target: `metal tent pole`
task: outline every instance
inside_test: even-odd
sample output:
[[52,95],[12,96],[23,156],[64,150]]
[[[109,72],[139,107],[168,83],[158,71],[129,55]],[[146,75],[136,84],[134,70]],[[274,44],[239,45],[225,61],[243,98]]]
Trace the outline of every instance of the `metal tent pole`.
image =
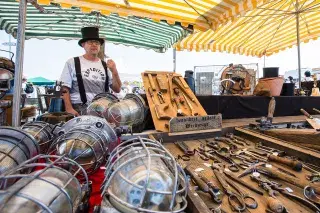
[[173,72],[176,72],[176,50],[177,49],[173,48]]
[[297,42],[298,58],[298,70],[299,74],[298,72],[299,80],[299,88],[301,91],[301,64],[300,47],[300,33],[299,16],[299,9],[298,7],[299,5],[297,0],[296,5],[296,26],[297,38]]
[[15,69],[13,97],[12,118],[12,123],[13,127],[17,127],[20,126],[21,120],[20,115],[21,113],[20,108],[21,96],[22,84],[23,68],[24,50],[25,34],[26,20],[26,16],[27,0],[20,0],[19,9],[18,29],[17,34],[17,43],[16,54]]

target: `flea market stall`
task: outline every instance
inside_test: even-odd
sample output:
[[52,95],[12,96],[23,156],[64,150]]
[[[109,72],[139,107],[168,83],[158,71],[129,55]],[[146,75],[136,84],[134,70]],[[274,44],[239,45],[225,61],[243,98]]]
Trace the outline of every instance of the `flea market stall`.
[[[56,82],[48,110],[33,121],[20,125],[21,89],[24,38],[45,38],[43,37],[76,39],[80,37],[80,27],[87,24],[100,27],[102,35],[111,42],[152,49],[162,52],[188,35],[192,30],[216,29],[219,33],[219,26],[229,20],[240,21],[237,16],[267,4],[270,10],[278,7],[261,1],[215,0],[194,2],[191,6],[187,1],[125,1],[117,3],[110,1],[33,0],[16,2],[11,0],[0,2],[0,27],[18,38],[17,60],[9,66],[2,66],[0,70],[7,79],[0,79],[4,95],[10,88],[10,81],[14,75],[13,102],[1,100],[1,108],[13,107],[12,126],[0,126],[0,212],[78,212],[112,213],[143,212],[157,213],[174,212],[200,213],[213,212],[320,212],[320,168],[319,135],[320,123],[318,118],[307,113],[317,107],[318,97],[309,97],[309,104],[303,101],[301,97],[291,97],[290,105],[294,105],[291,110],[283,106],[289,103],[274,93],[273,88],[263,86],[261,78],[257,86],[251,71],[240,65],[230,65],[223,71],[220,84],[224,96],[197,96],[188,79],[177,73],[168,71],[145,71],[141,73],[146,94],[127,94],[122,100],[110,93],[99,93],[88,106],[85,114],[77,117],[65,112],[61,95],[61,82]],[[197,40],[190,35],[188,43]],[[167,20],[167,22],[156,22],[156,20]],[[270,77],[266,71],[264,78]],[[278,81],[280,76],[272,76]],[[288,10],[293,6],[286,4]],[[119,14],[109,13],[115,11]]]

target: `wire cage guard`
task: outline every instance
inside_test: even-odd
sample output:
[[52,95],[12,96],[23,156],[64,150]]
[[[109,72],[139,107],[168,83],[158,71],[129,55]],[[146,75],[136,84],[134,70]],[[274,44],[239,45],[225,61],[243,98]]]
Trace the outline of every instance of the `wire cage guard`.
[[[121,212],[152,212],[156,213],[163,212],[181,212],[186,208],[187,204],[186,200],[187,190],[187,181],[185,173],[177,163],[172,155],[157,141],[138,137],[124,142],[114,149],[109,158],[106,165],[105,179],[102,188],[102,193],[103,199],[107,199],[115,208]],[[103,210],[103,202],[101,208]]]
[[[9,127],[0,127],[0,175],[9,170],[15,167],[29,159],[39,154],[40,149],[37,141],[29,134],[21,129]],[[23,173],[28,173],[32,170],[28,169],[27,170],[19,171]]]
[[[84,169],[76,162],[63,156],[38,155],[28,160],[16,167],[6,172],[0,176],[0,187],[4,189],[0,191],[0,212],[5,213],[15,213],[19,212],[28,213],[40,212],[57,213],[72,213],[76,211],[81,202],[84,192],[89,191],[89,186],[88,177]],[[30,168],[35,171],[27,175],[19,174],[20,172]],[[11,179],[15,180],[19,180],[9,187],[7,184]],[[81,185],[76,177],[80,176],[85,178]],[[40,163],[47,161],[50,157],[50,163]],[[64,168],[69,168],[68,171]]]
[[65,155],[69,158],[74,160],[80,164],[88,173],[92,173],[100,167],[102,163],[105,159],[109,151],[116,147],[117,143],[117,137],[115,132],[111,126],[105,121],[105,119],[94,116],[85,115],[83,116],[77,117],[71,120],[66,123],[60,128],[57,127],[53,133],[59,135],[54,141],[51,145],[48,151],[48,154],[61,155]]
[[39,121],[37,121],[33,122],[27,123],[22,126],[21,125],[21,129],[27,132],[33,136],[38,143],[40,147],[40,153],[44,154],[45,153],[46,153],[49,147],[53,140],[53,134],[52,136],[53,126],[48,123]]

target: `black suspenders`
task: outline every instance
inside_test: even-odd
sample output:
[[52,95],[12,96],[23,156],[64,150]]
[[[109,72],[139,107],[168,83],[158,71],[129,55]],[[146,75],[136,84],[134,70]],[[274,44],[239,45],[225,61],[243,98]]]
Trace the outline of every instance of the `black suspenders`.
[[[74,57],[74,61],[75,65],[76,76],[78,84],[80,96],[82,103],[85,104],[87,103],[87,99],[85,89],[81,72],[81,68],[80,61],[79,57]],[[101,60],[103,66],[105,70],[106,79],[105,80],[105,92],[109,92],[109,82],[108,71],[106,62]]]

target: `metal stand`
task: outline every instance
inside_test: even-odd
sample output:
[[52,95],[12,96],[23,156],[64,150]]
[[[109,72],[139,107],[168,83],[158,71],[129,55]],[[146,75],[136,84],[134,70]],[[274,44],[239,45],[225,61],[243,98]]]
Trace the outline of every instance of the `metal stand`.
[[298,70],[299,74],[298,72],[299,80],[299,88],[301,91],[301,64],[300,47],[300,34],[299,17],[299,4],[297,0],[296,3],[296,26],[297,38],[297,42],[298,58]]
[[12,123],[13,127],[17,127],[20,126],[21,119],[20,116],[21,112],[20,111],[21,93],[23,69],[24,49],[25,36],[26,16],[27,0],[20,0],[19,11],[18,29],[17,36],[17,43],[15,67],[14,88],[12,115]]
[[173,48],[173,72],[176,72],[176,50],[177,49]]

